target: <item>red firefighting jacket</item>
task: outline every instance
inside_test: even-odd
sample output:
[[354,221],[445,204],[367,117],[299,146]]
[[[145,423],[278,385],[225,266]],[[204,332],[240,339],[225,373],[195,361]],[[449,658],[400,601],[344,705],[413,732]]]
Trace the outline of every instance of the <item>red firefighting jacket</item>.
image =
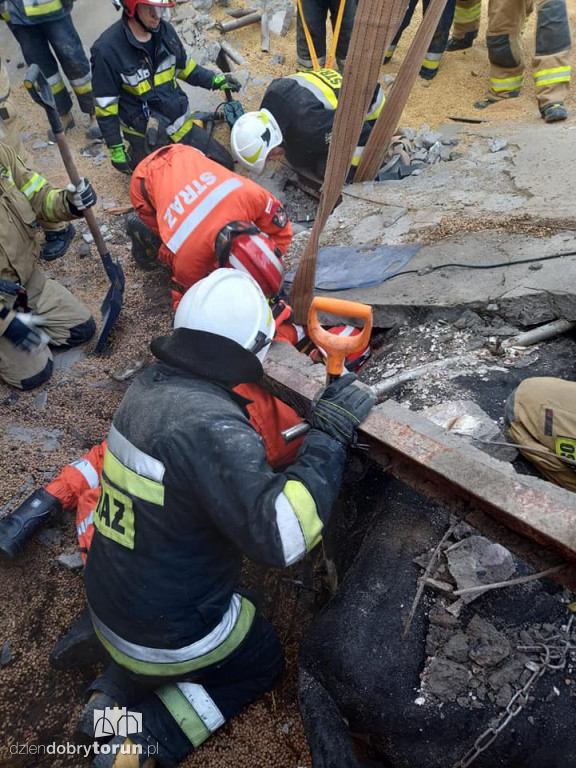
[[176,308],[185,290],[218,267],[214,246],[217,233],[230,221],[252,221],[271,238],[284,256],[293,237],[292,227],[280,202],[256,183],[232,172],[209,159],[193,147],[176,144],[161,148],[144,159],[133,172],[130,187],[130,197],[138,216],[163,241],[158,257],[172,268],[174,284],[172,294]]

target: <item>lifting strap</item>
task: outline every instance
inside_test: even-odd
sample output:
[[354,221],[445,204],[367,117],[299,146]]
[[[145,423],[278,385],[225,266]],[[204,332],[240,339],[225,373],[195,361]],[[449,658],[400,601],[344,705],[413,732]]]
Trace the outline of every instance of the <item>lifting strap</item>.
[[299,13],[303,29],[308,46],[310,56],[314,70],[318,70],[320,68],[312,39],[306,22],[303,10],[302,4],[302,0],[297,0],[298,11]]

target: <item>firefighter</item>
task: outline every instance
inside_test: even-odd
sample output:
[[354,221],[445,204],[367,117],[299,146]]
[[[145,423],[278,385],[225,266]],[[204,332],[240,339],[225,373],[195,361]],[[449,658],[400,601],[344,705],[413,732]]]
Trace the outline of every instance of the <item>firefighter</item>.
[[[30,158],[21,140],[18,115],[16,107],[11,97],[11,91],[8,73],[5,65],[0,56],[0,142],[9,145],[14,151],[26,164],[30,164]],[[39,254],[40,258],[49,261],[59,258],[65,254],[75,234],[75,228],[71,223],[63,222],[54,222],[40,221],[41,225],[45,233],[45,241]]]
[[[526,378],[508,398],[505,408],[505,420],[510,438],[518,445],[525,458],[532,462],[548,480],[573,492],[576,492],[576,411],[574,406],[576,402],[576,382],[549,377]],[[540,452],[523,451],[522,446],[535,449]],[[572,466],[563,459],[573,462]]]
[[0,377],[9,384],[27,390],[38,386],[48,380],[52,371],[52,354],[46,345],[71,346],[80,344],[91,338],[95,331],[95,324],[88,309],[65,288],[52,279],[48,279],[36,264],[39,248],[36,238],[37,219],[49,221],[67,221],[82,216],[82,211],[94,205],[97,197],[91,185],[83,178],[77,188],[70,184],[66,190],[55,190],[42,176],[27,168],[8,145],[0,144]]
[[[334,29],[340,5],[344,2],[344,7],[339,35],[336,50],[336,61],[339,71],[343,72],[346,60],[357,8],[357,0],[302,0],[302,11],[320,67],[324,67],[326,62],[326,22],[329,14],[333,30]],[[313,64],[300,13],[297,13],[297,70],[302,71],[312,71]]]
[[[535,0],[534,6],[537,13],[535,45],[535,52],[532,60],[534,85],[540,113],[545,122],[550,123],[565,120],[567,116],[565,101],[568,97],[571,74],[571,35],[565,0]],[[524,78],[524,63],[520,36],[525,19],[526,7],[525,0],[489,0],[487,42],[490,64],[490,91],[485,99],[475,104],[476,108],[483,109],[497,101],[519,96]]]
[[[19,44],[27,65],[37,64],[49,83],[63,126],[66,132],[75,126],[71,113],[72,101],[59,70],[59,63],[75,93],[81,111],[89,116],[90,123],[86,133],[87,138],[101,138],[100,130],[96,121],[90,66],[71,16],[72,0],[0,0],[0,15],[7,23]],[[53,133],[49,130],[48,139],[54,141]]]
[[[439,66],[444,52],[447,48],[451,28],[455,13],[456,0],[447,0],[446,4],[423,61],[419,73],[420,77],[426,80],[431,80],[437,75]],[[391,60],[404,31],[410,24],[417,5],[417,0],[410,0],[408,7],[401,25],[385,55],[384,64]],[[423,14],[427,11],[430,0],[423,0]]]
[[[186,52],[174,28],[166,19],[167,12],[174,4],[174,0],[118,0],[123,10],[122,18],[103,33],[91,48],[96,114],[114,168],[128,175],[142,159],[154,149],[173,142],[195,146],[214,160],[231,169],[233,165],[230,153],[194,122],[186,94],[177,83],[177,78],[191,85],[211,90],[238,91],[241,85],[231,74],[218,74],[197,64]],[[123,138],[128,142],[128,151],[124,145]]]
[[[261,255],[272,295],[278,292],[283,278],[282,259],[292,239],[292,229],[285,210],[276,198],[254,182],[222,167],[190,146],[172,145],[158,150],[139,164],[132,177],[130,185],[131,200],[138,218],[128,219],[128,232],[132,239],[134,256],[141,264],[154,259],[157,251],[159,260],[169,265],[173,273],[172,292],[175,310],[183,294],[188,288],[219,266],[225,266],[233,241],[236,256],[244,261],[250,254]],[[265,290],[266,286],[256,275],[251,273]],[[250,232],[245,223],[254,227]],[[224,254],[225,244],[229,250]]]
[[94,516],[95,530],[85,572],[86,591],[95,631],[114,662],[91,686],[93,694],[79,721],[94,735],[94,711],[118,704],[142,715],[142,731],[129,737],[115,736],[93,762],[94,768],[141,766],[151,753],[147,767],[177,765],[226,721],[274,685],[281,670],[282,650],[272,626],[256,613],[254,605],[237,591],[243,555],[279,568],[298,561],[319,542],[340,485],[349,446],[374,403],[372,394],[355,386],[352,373],[339,378],[319,395],[311,413],[312,429],[305,438],[295,463],[277,473],[267,464],[263,442],[246,417],[245,402],[230,389],[240,382],[257,382],[275,328],[267,302],[254,280],[236,270],[218,269],[187,291],[177,310],[172,335],[152,340],[151,349],[158,361],[138,377],[123,398],[109,433],[102,477],[102,491]]
[[[451,37],[446,48],[447,51],[456,51],[470,48],[477,37],[480,25],[481,13],[481,0],[457,0],[454,17],[454,23]],[[521,31],[524,32],[526,25],[533,10],[533,4],[532,0],[527,0],[525,7],[525,20]]]
[[[234,157],[244,168],[262,174],[267,159],[274,159],[284,154],[290,165],[308,175],[323,179],[326,168],[329,146],[343,76],[334,70],[323,69],[311,72],[303,72],[273,80],[265,93],[258,112],[248,112],[238,119],[231,131],[231,146]],[[384,104],[384,94],[378,85],[373,100],[368,110],[357,147],[353,157],[350,178],[359,162],[362,152],[375,122]]]

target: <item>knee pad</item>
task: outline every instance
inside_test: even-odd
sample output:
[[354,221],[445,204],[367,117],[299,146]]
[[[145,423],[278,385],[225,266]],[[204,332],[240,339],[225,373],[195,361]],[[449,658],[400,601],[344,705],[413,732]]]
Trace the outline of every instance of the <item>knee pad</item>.
[[504,68],[514,68],[518,66],[519,62],[515,57],[511,47],[509,35],[492,35],[486,37],[489,57],[490,62],[495,65]]
[[53,371],[53,362],[52,358],[49,358],[44,368],[37,374],[21,381],[21,389],[25,391],[31,390],[39,386],[49,380]]
[[91,316],[88,320],[71,328],[69,332],[69,337],[67,341],[67,346],[73,347],[81,344],[89,340],[94,334],[96,330],[95,320]]
[[535,49],[536,56],[552,55],[571,48],[570,28],[564,0],[549,0],[540,7],[538,12]]

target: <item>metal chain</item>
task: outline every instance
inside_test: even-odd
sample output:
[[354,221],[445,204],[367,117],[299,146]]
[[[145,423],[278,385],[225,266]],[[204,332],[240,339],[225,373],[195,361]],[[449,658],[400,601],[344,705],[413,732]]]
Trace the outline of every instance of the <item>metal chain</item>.
[[529,701],[529,694],[536,683],[547,670],[557,670],[565,668],[567,652],[575,648],[568,641],[561,647],[553,647],[542,644],[531,646],[521,646],[516,649],[521,652],[538,652],[540,656],[540,663],[534,662],[527,662],[527,667],[533,672],[523,687],[514,694],[506,707],[502,712],[475,741],[473,745],[463,757],[452,766],[452,768],[467,768],[493,743],[498,736],[521,711]]

